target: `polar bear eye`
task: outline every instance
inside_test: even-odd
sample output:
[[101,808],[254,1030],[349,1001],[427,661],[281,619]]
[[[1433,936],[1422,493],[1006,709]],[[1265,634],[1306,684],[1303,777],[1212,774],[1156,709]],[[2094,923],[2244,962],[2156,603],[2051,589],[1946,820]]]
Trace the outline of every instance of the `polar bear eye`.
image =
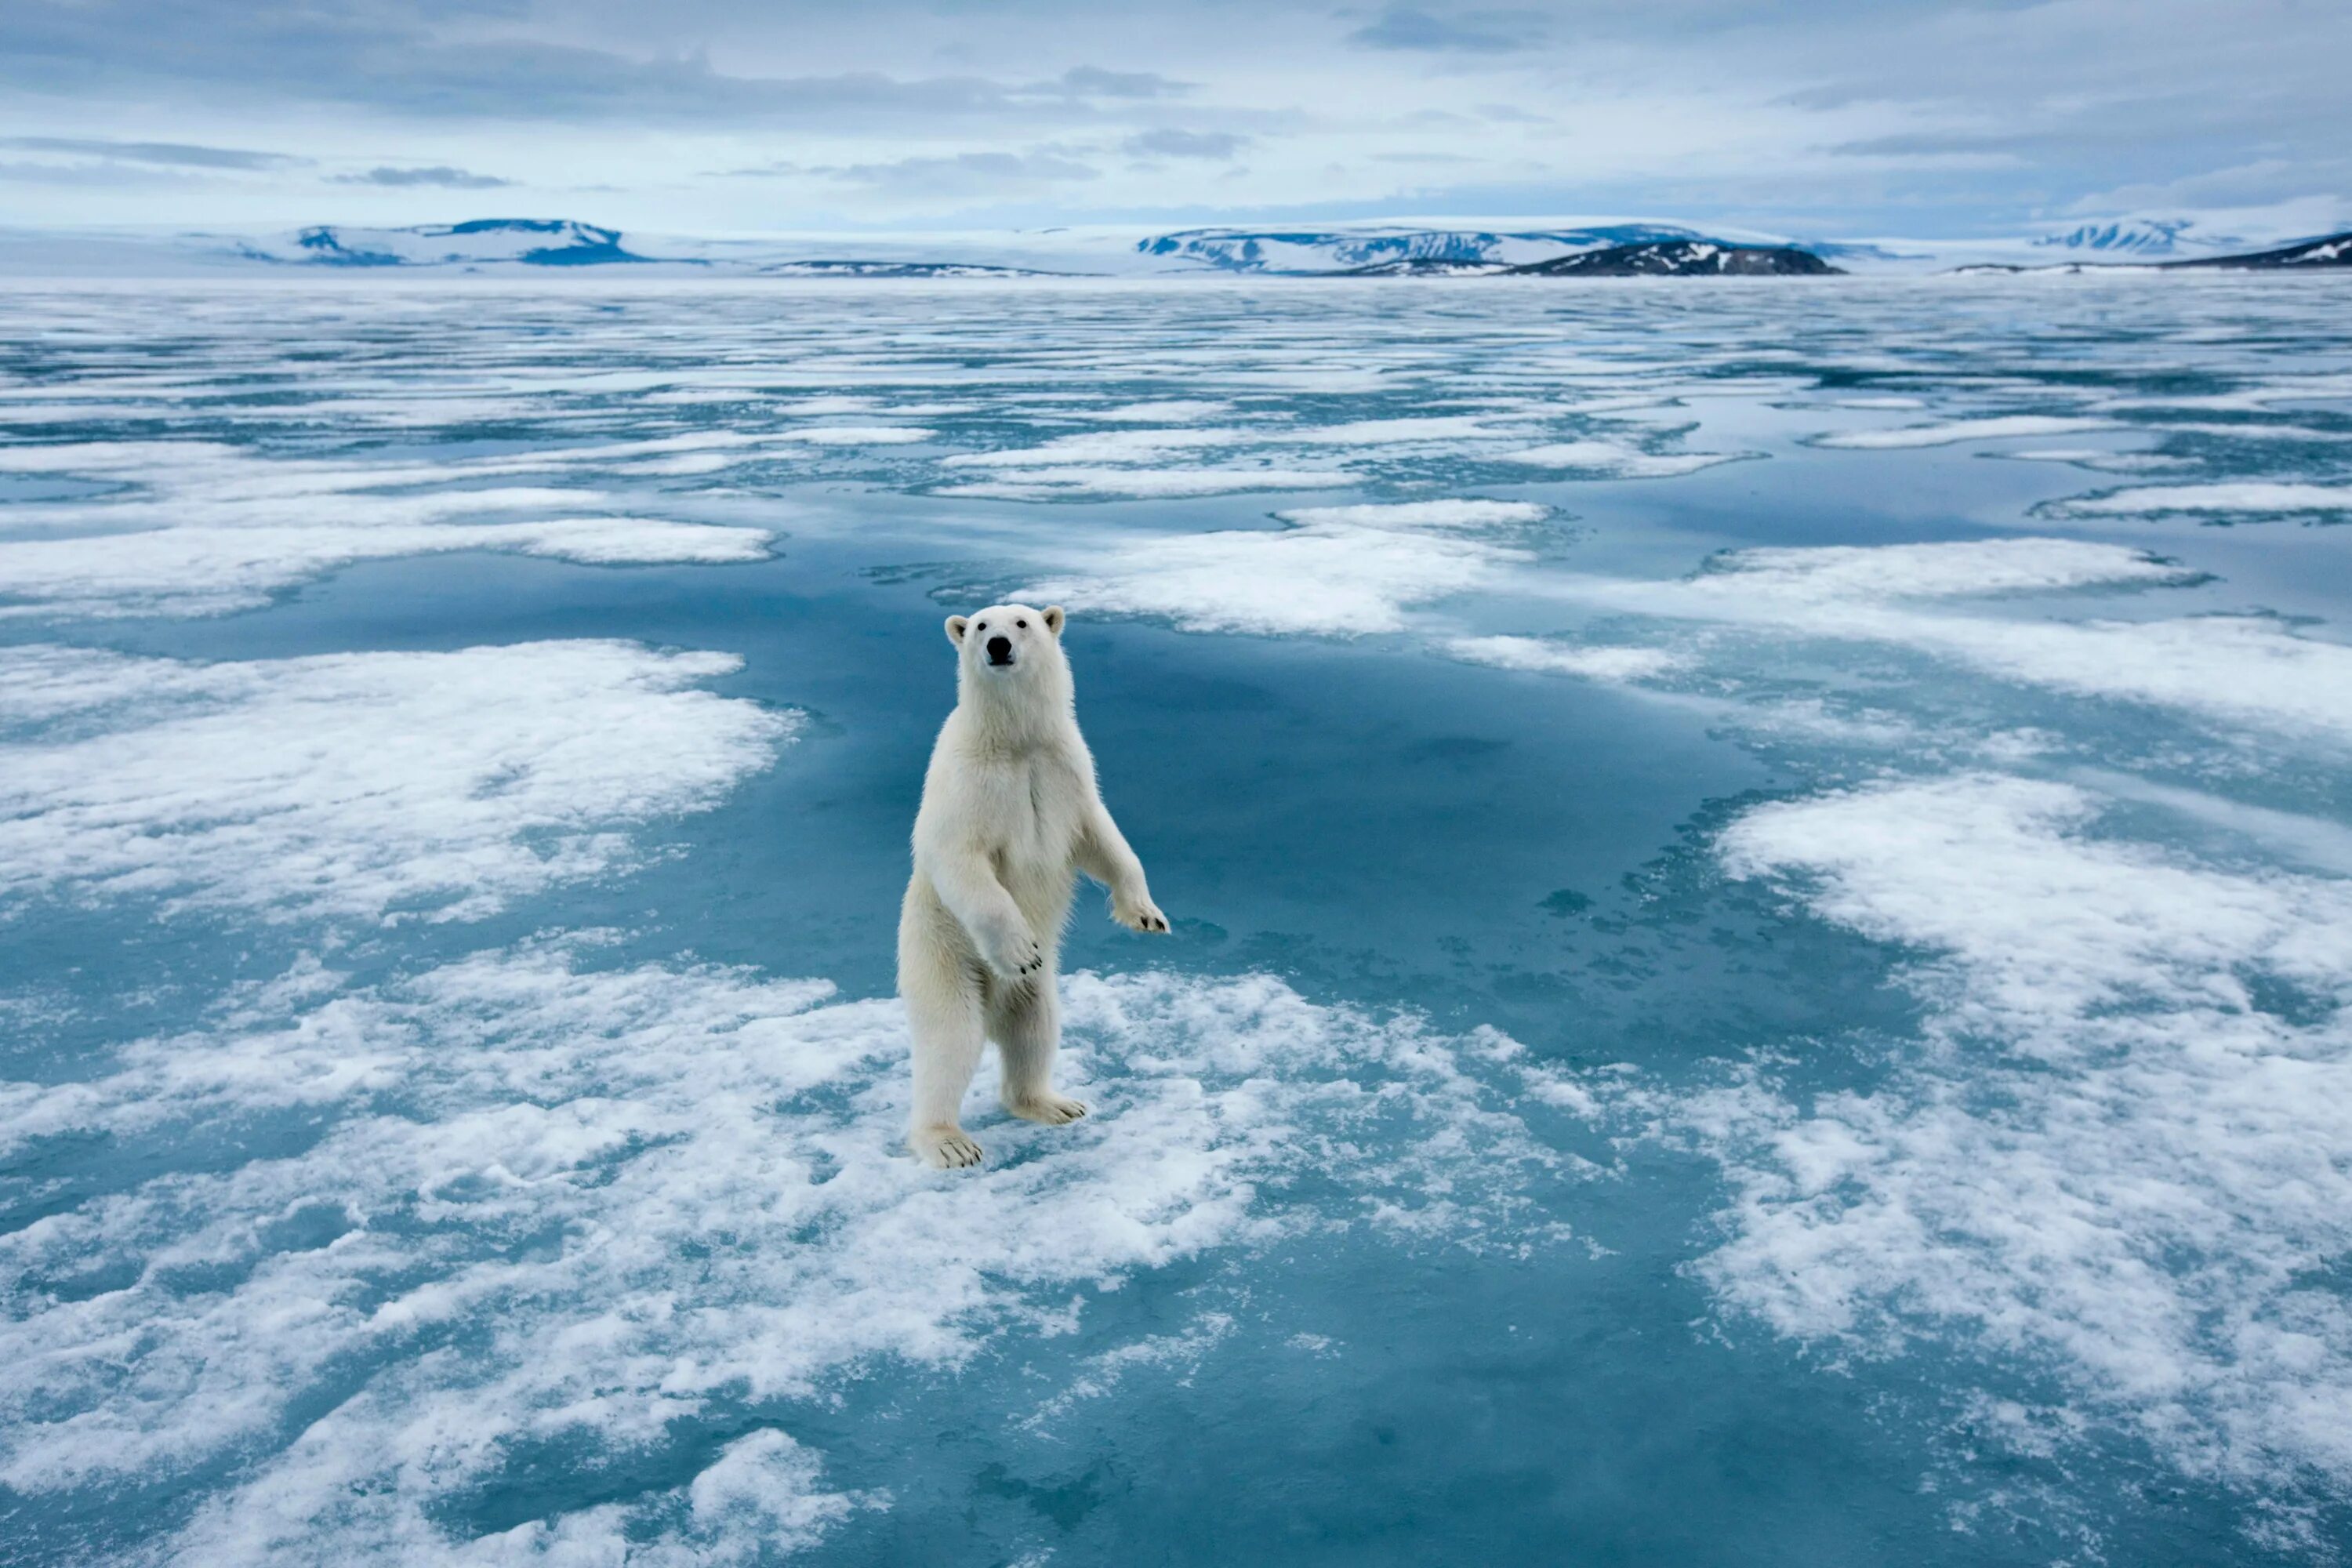
[[1018,619],[1016,622],[1016,627],[1020,629],[1026,629],[1028,624],[1025,619]]
[[983,622],[980,622],[973,629],[977,631],[985,631],[987,623]]

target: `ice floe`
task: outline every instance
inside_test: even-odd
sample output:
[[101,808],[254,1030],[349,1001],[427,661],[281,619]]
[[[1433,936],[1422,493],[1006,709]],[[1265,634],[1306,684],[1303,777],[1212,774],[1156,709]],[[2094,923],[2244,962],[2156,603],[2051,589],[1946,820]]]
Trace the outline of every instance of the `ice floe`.
[[1887,545],[1762,548],[1724,552],[1690,583],[1695,590],[1736,597],[1764,595],[1785,599],[1938,598],[2066,590],[2102,585],[2168,585],[2197,581],[2198,574],[2140,550],[2099,542],[2031,537]]
[[1756,807],[1723,833],[1719,851],[1731,875],[1781,881],[1819,918],[1917,953],[1902,972],[1927,1013],[1927,1049],[1898,1058],[1887,1081],[1873,1088],[1795,1094],[1770,1069],[1675,1112],[1731,1175],[1730,1237],[1700,1268],[1725,1300],[1790,1335],[1885,1353],[1919,1336],[1951,1336],[2051,1374],[2095,1417],[2127,1429],[2189,1470],[2243,1483],[2297,1474],[2352,1482],[2352,1321],[2326,1279],[2352,1244],[2352,1179],[2339,1155],[2351,1114],[2352,881],[2224,868],[2100,833],[2100,799],[2064,783],[1973,774],[1884,785]]
[[[887,1504],[828,1489],[818,1456],[790,1437],[794,1401],[856,1400],[862,1378],[895,1367],[947,1375],[1004,1336],[1064,1333],[1090,1294],[1177,1260],[1338,1226],[1419,1245],[1522,1251],[1559,1233],[1530,1194],[1571,1169],[1508,1108],[1510,1040],[1312,1004],[1272,978],[1072,977],[1068,1075],[1097,1113],[1066,1131],[991,1119],[977,1124],[992,1163],[945,1182],[897,1153],[889,1129],[902,1113],[904,1023],[895,1003],[832,1001],[826,985],[688,965],[591,968],[593,951],[545,944],[478,955],[382,988],[345,992],[318,970],[235,1005],[216,1029],[127,1047],[110,1074],[79,1085],[9,1085],[9,1123],[22,1138],[140,1139],[165,1165],[0,1237],[0,1262],[17,1304],[0,1330],[0,1479],[24,1495],[181,1479],[201,1500],[167,1550],[183,1560],[258,1561],[293,1552],[383,1563],[619,1552],[625,1538],[659,1561],[818,1535],[854,1509]],[[649,1452],[687,1479],[477,1536],[450,1523],[473,1498],[528,1481],[532,1453],[560,1443],[582,1474],[639,1474]],[[218,1170],[196,1151],[295,1100],[322,1130]],[[1081,1373],[1101,1384],[1153,1344]]]
[[627,828],[711,805],[793,735],[797,718],[696,688],[740,667],[732,655],[657,652],[623,642],[571,640],[429,653],[384,652],[206,665],[49,647],[0,650],[0,718],[44,719],[63,733],[0,745],[0,890],[11,898],[147,896],[171,910],[228,905],[275,917],[479,916],[518,896],[625,865],[639,854]]
[[2094,542],[2017,539],[1894,546],[1832,546],[1728,552],[1679,584],[1574,578],[1554,584],[1562,597],[1656,616],[1736,624],[1800,637],[1875,641],[1911,647],[2007,679],[2088,697],[2164,706],[2229,725],[2252,725],[2340,744],[2352,740],[2352,647],[2300,632],[2284,621],[2260,615],[2209,615],[2155,620],[2067,620],[1962,613],[1951,601],[1972,595],[2186,584],[2198,574],[2145,552]]
[[[483,479],[560,473],[568,454],[441,466],[408,461],[352,462],[265,458],[236,447],[190,442],[124,442],[0,447],[0,473],[89,479],[120,486],[123,493],[80,500],[16,503],[5,520],[15,537],[0,537],[0,616],[89,616],[211,614],[248,607],[292,584],[357,561],[467,550],[500,550],[598,563],[721,563],[764,559],[772,534],[766,529],[643,517],[599,492],[569,487],[482,484]],[[681,449],[668,443],[643,441],[590,454],[605,461],[672,456]]]
[[2137,487],[2100,496],[2076,498],[2051,504],[2050,510],[2063,515],[2119,515],[2182,513],[2263,515],[2282,513],[2352,511],[2352,486],[2250,480],[2193,485]]
[[1665,674],[1688,667],[1689,658],[1658,647],[1569,645],[1540,638],[1515,636],[1491,636],[1454,639],[1445,645],[1446,650],[1461,659],[1508,669],[1572,675],[1607,682],[1633,682]]
[[1614,442],[1585,439],[1519,448],[1499,454],[1499,460],[1508,465],[1590,474],[1614,479],[1673,478],[1758,455],[1747,453],[1654,453]]
[[1378,503],[1282,510],[1275,514],[1280,520],[1304,526],[1366,527],[1384,530],[1403,529],[1469,530],[1502,528],[1539,523],[1550,516],[1552,509],[1540,503],[1472,500],[1444,500],[1414,502]]
[[1025,591],[1038,599],[1062,598],[1087,608],[1168,617],[1187,630],[1344,636],[1402,630],[1406,608],[1497,583],[1509,564],[1533,559],[1510,531],[1540,521],[1550,510],[1529,503],[1443,500],[1427,502],[1300,509],[1276,514],[1291,524],[1278,531],[1240,530],[1146,537],[1113,546],[1091,571],[1050,577]]
[[1815,446],[1836,448],[1877,450],[1915,448],[1979,440],[2075,434],[2116,427],[2115,421],[2098,417],[2027,415],[1986,417],[1874,430],[1836,432],[1814,437]]

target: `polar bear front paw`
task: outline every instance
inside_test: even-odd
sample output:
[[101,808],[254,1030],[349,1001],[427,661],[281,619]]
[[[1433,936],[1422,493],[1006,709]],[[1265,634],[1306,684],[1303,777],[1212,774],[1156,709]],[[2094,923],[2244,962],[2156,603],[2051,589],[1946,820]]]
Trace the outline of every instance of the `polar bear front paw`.
[[1065,1125],[1088,1115],[1088,1107],[1082,1102],[1046,1090],[1020,1101],[1007,1100],[1004,1105],[1008,1112],[1015,1117],[1050,1126]]
[[1117,923],[1137,931],[1166,933],[1171,930],[1167,918],[1148,896],[1139,896],[1132,900],[1115,898],[1112,917]]
[[925,1165],[938,1170],[975,1166],[982,1161],[982,1149],[960,1128],[921,1128],[909,1136],[908,1147]]
[[1037,973],[1045,965],[1046,955],[1042,944],[1025,930],[1016,929],[997,933],[981,942],[982,959],[992,971],[1007,979],[1020,979]]

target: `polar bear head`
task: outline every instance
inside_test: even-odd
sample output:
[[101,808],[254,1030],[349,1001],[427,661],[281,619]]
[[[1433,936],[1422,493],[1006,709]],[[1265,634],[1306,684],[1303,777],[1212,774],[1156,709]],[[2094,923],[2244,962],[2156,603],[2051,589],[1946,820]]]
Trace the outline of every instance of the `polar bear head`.
[[1060,641],[1066,613],[1058,605],[1040,610],[1014,604],[992,605],[969,616],[950,616],[944,624],[947,636],[959,650],[960,681],[966,690],[1004,695],[1059,693],[1067,688],[1067,667]]

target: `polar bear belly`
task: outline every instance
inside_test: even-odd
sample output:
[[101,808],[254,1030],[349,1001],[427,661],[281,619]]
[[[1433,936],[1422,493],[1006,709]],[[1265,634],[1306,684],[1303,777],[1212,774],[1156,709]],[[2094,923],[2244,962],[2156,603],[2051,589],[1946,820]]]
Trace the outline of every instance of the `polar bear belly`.
[[1049,763],[1016,770],[1002,784],[1002,814],[995,818],[1003,834],[990,858],[998,878],[1021,910],[1033,932],[1050,947],[1059,936],[1076,888],[1074,868],[1083,804],[1071,782],[1060,778]]

